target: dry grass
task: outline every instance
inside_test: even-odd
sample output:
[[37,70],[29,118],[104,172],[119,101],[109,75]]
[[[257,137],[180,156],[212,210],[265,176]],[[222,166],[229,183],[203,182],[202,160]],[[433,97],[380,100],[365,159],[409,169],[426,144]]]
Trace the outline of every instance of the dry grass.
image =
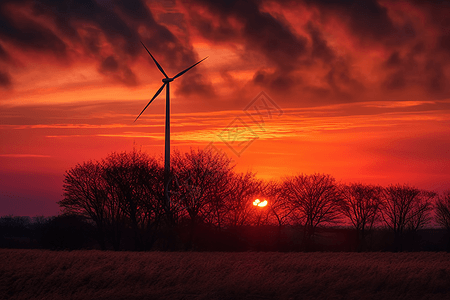
[[35,250],[8,250],[0,249],[0,299],[269,299],[450,299],[450,254],[444,253],[238,253],[169,253],[153,252],[143,253],[86,251],[58,252]]

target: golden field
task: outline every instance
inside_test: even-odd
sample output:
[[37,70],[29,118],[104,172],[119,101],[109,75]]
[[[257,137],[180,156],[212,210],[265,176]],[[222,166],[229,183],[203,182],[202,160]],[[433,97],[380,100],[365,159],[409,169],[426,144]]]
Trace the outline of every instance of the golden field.
[[447,299],[450,295],[450,254],[425,252],[409,253],[287,253],[263,252],[225,253],[221,252],[117,252],[81,251],[63,252],[43,250],[12,250],[0,249],[0,299]]

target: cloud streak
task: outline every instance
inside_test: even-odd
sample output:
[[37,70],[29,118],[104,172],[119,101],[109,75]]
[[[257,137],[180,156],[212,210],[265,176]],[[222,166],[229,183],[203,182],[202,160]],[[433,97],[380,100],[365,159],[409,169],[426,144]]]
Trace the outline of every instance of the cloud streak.
[[14,158],[47,158],[51,157],[50,155],[32,154],[0,154],[1,157]]

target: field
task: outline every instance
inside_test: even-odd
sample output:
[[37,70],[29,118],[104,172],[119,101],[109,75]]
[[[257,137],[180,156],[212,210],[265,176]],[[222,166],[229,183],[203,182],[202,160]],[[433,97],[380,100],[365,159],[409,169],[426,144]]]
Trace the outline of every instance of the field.
[[60,252],[37,250],[12,250],[0,249],[0,299],[270,299],[450,299],[450,254],[443,253],[286,253],[246,252],[242,253],[198,252],[119,252],[84,251]]

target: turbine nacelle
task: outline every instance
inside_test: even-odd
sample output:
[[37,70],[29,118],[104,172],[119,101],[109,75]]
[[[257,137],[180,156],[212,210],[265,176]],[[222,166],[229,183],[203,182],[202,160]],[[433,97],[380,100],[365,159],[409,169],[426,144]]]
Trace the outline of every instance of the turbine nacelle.
[[[148,103],[137,117],[134,122],[139,118],[146,109],[152,102],[162,91],[167,84],[167,88],[169,87],[169,83],[173,81],[175,79],[186,73],[188,71],[203,61],[208,58],[208,56],[199,61],[186,69],[180,72],[171,78],[168,77],[166,73],[162,67],[156,60],[147,48],[141,41],[141,43],[151,57],[157,67],[164,76],[165,78],[162,79],[163,84],[154,95]],[[169,103],[170,99],[169,100],[170,96],[167,92],[166,97],[166,102]],[[169,111],[167,107],[166,110],[166,116],[168,120],[168,113]],[[166,124],[166,131],[168,127],[169,129],[169,124]],[[168,139],[166,135],[166,140]]]

